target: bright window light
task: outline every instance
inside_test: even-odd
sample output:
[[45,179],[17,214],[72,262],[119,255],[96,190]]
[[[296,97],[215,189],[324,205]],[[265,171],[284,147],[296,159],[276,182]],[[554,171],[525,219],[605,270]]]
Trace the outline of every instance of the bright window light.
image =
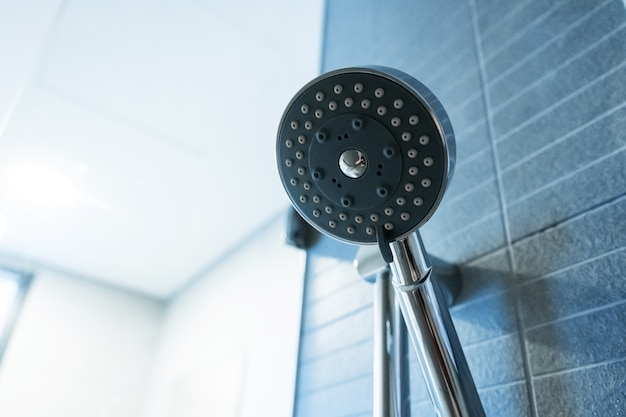
[[16,197],[36,204],[48,207],[59,207],[69,205],[74,203],[79,199],[79,194],[73,184],[66,176],[51,168],[37,164],[25,163],[10,166],[6,169],[4,179],[6,185],[11,194]]

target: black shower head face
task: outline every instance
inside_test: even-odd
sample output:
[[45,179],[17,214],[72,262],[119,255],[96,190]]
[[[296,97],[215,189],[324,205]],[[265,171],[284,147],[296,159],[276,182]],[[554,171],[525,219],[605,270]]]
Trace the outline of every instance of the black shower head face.
[[439,102],[426,87],[405,74],[388,68],[372,67],[339,70],[320,76],[302,89],[289,104],[279,126],[276,155],[280,177],[293,205],[308,222],[321,231],[340,240],[356,243],[376,243],[383,235],[388,242],[405,236],[423,224],[432,214],[441,200],[453,168],[454,156],[454,138],[448,118]]

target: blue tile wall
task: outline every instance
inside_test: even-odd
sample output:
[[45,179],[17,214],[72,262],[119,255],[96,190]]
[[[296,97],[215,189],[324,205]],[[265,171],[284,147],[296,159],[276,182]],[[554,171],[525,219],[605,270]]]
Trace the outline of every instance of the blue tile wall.
[[[444,0],[433,2],[405,0],[327,0],[321,71],[366,64],[386,65],[408,72],[430,87],[448,111],[457,137],[457,169],[439,209],[421,231],[428,251],[459,266],[466,283],[451,313],[488,417],[626,416],[626,129],[626,10],[622,0]],[[358,248],[323,237],[308,253],[294,416],[372,416],[373,313],[371,285],[361,279],[351,263]],[[409,352],[412,415],[435,416],[413,351]]]

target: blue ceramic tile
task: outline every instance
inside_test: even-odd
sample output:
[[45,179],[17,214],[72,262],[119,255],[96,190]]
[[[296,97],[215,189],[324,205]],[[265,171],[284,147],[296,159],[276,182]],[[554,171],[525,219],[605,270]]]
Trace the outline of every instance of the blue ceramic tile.
[[522,355],[520,344],[520,337],[516,332],[493,340],[464,348],[465,353],[475,384],[478,389],[514,382],[521,381],[525,378]]
[[517,330],[514,293],[510,292],[500,293],[471,302],[467,302],[451,309],[451,313],[461,344],[465,347],[469,345],[485,341],[512,333]]
[[602,78],[545,112],[532,117],[519,126],[504,137],[496,135],[498,154],[502,169],[516,162],[521,158],[533,153],[572,131],[605,114],[626,101],[625,89],[626,85],[623,81],[626,77],[626,64]]
[[494,36],[500,30],[502,26],[506,26],[518,14],[532,2],[532,0],[519,1],[511,0],[500,1],[496,0],[474,0],[473,3],[475,4],[479,30],[483,38]]
[[[373,285],[361,279],[353,284],[346,286],[319,300],[313,303],[308,303],[303,313],[303,320],[302,327],[303,331],[308,331],[328,324],[365,309],[371,308],[373,297]],[[353,271],[356,268],[352,267]]]
[[528,390],[525,382],[520,383],[508,384],[487,389],[479,390],[479,394],[487,417],[532,417],[531,411]]
[[[600,43],[591,50],[576,59],[564,67],[559,67],[544,73],[543,77],[512,99],[501,106],[493,109],[493,123],[496,134],[505,134],[514,129],[523,122],[534,117],[566,97],[582,88],[626,61],[626,48],[623,44],[626,40],[626,27]],[[623,84],[620,91],[624,92]]]
[[[500,12],[501,23],[495,28],[487,33],[483,31],[482,42],[482,47],[484,55],[488,59],[503,48],[511,44],[516,39],[531,31],[541,31],[543,26],[537,24],[544,20],[563,0],[559,2],[555,1],[548,2],[540,1],[528,1],[524,2],[523,6],[512,8],[517,5],[513,2],[509,2],[509,11]],[[497,9],[492,12],[498,13]]]
[[492,182],[495,175],[495,166],[494,168],[492,153],[490,147],[483,150],[464,160],[459,159],[452,179],[446,190],[445,200],[441,204],[451,205],[453,201],[464,197],[474,189],[479,188],[485,183]]
[[542,279],[536,280],[520,287],[521,309],[522,322],[526,326],[534,326],[574,314],[583,311],[626,300],[626,249],[617,251]]
[[532,30],[485,64],[488,75],[491,104],[496,108],[520,91],[582,52],[624,22],[620,13],[623,6],[613,1],[607,3],[579,1],[577,2],[568,2],[552,12],[541,26],[541,30]]
[[[587,125],[548,145],[543,151],[528,158],[504,171],[501,175],[505,199],[510,204],[516,202],[526,195],[571,173],[582,168],[607,155],[626,147],[626,106],[596,120],[590,121]],[[577,196],[581,201],[585,200],[589,187],[580,187]],[[600,180],[596,180],[597,185],[601,184]],[[618,178],[621,172],[616,172]]]
[[581,170],[514,204],[507,207],[507,211],[512,238],[516,240],[559,223],[565,220],[626,194],[626,148],[625,150],[599,161],[586,169]]
[[436,417],[433,405],[430,401],[422,401],[412,405],[411,410],[411,415],[415,416],[424,417]]
[[326,9],[323,47],[322,54],[322,70],[325,72],[333,69],[367,63],[374,54],[371,45],[375,43],[375,37],[372,28],[375,22],[375,2],[371,0],[347,0],[340,2],[328,3]]
[[566,268],[566,267],[626,246],[626,197],[615,201],[564,223],[523,240],[514,245],[516,272],[522,279],[540,276]]
[[461,132],[473,128],[476,123],[483,123],[485,117],[484,100],[482,95],[471,95],[469,101],[457,101],[458,105],[453,105],[445,109],[448,113],[455,132]]
[[[535,21],[535,28],[526,32],[486,61],[486,72],[490,80],[498,79],[497,89],[502,88],[501,94],[491,94],[492,104],[497,107],[508,98],[507,90],[513,95],[516,91],[514,87],[523,88],[569,59],[618,26],[622,20],[615,9],[620,6],[612,2],[607,3],[580,1],[563,3],[548,13],[538,26]],[[512,74],[508,74],[502,79],[502,74],[509,72],[511,68],[518,68]],[[524,64],[519,67],[520,61]]]
[[346,317],[320,328],[308,332],[304,332],[301,337],[300,358],[300,362],[305,362],[363,342],[371,338],[373,334],[373,310],[369,308]]
[[459,269],[462,276],[462,290],[456,303],[456,306],[461,306],[465,303],[480,299],[510,290],[514,282],[513,275],[510,265],[508,250],[504,249],[490,254],[463,265],[459,265]]
[[461,163],[470,158],[478,152],[482,152],[486,150],[490,151],[491,147],[491,141],[487,129],[486,120],[483,118],[469,127],[462,129],[458,129],[453,125],[455,132],[457,156],[457,163]]
[[[625,139],[626,68],[625,29],[620,29],[626,20],[622,2],[477,0],[453,0],[438,2],[347,0],[328,2],[323,55],[323,69],[374,63],[392,66],[414,75],[437,93],[449,112],[457,137],[458,170],[440,208],[421,231],[428,252],[458,264],[467,282],[451,314],[474,374],[488,416],[577,416],[626,414],[623,400],[626,349],[622,341],[626,311],[624,279],[626,240],[626,180]],[[363,416],[371,414],[372,320],[371,293],[350,268],[357,248],[323,238],[310,254],[305,291],[296,416]],[[434,415],[412,348],[410,356],[412,414]],[[482,75],[489,87],[489,111],[494,137],[490,138],[476,47],[486,60]],[[524,358],[535,374],[531,385],[524,373]],[[521,349],[518,322],[525,326],[525,350]],[[507,219],[513,245],[507,245],[503,220]],[[480,45],[474,45],[473,21],[477,21]],[[536,413],[532,410],[528,387],[532,386]],[[502,197],[506,201],[506,217],[499,203]],[[491,158],[493,142],[499,165]]]
[[[448,63],[458,49],[458,44],[466,44],[467,33],[471,30],[471,22],[469,18],[469,10],[465,1],[461,0],[433,3],[422,3],[418,9],[411,1],[403,0],[392,0],[384,3],[378,3],[375,23],[371,28],[378,42],[373,46],[379,53],[380,58],[385,62],[399,62],[406,61],[411,62],[421,76],[424,72],[423,67],[431,68],[430,74],[434,64],[437,68]],[[440,55],[434,55],[428,44],[436,41],[440,42]],[[449,10],[447,14],[442,14],[440,10]],[[422,21],[418,26],[415,21]]]
[[358,245],[341,242],[333,238],[330,238],[322,234],[314,245],[309,249],[308,253],[316,257],[326,258],[319,266],[317,262],[311,262],[310,266],[313,276],[317,275],[321,268],[333,265],[335,258],[336,259],[348,262],[352,262],[356,253],[358,250]]
[[626,300],[622,303],[581,315],[537,327],[526,331],[526,340],[530,363],[531,372],[535,376],[597,363],[614,360],[626,357],[626,342],[624,338],[626,331]]
[[359,378],[371,377],[372,371],[373,349],[373,340],[368,340],[364,342],[341,350],[334,353],[306,363],[299,367],[297,389],[299,395],[304,395],[310,392],[341,384]]
[[494,212],[476,223],[472,223],[463,226],[461,230],[453,232],[447,235],[443,235],[434,229],[430,229],[431,221],[434,225],[435,217],[422,228],[424,240],[429,251],[442,258],[447,259],[455,263],[460,264],[474,259],[501,248],[505,246],[506,242],[502,218],[500,212]]
[[535,379],[534,383],[536,396],[537,415],[544,417],[559,417],[563,416],[574,417],[603,416],[626,416],[626,400],[624,396],[626,389],[626,361],[621,361]]
[[[435,72],[431,72],[430,76],[426,78],[424,73],[424,82],[433,90],[444,105],[447,110],[457,103],[459,97],[467,97],[480,94],[482,96],[482,86],[480,78],[480,72],[476,62],[476,51],[472,48],[462,48],[460,53],[458,53],[452,58],[446,67],[441,68]],[[459,71],[459,68],[465,68],[465,71]]]
[[432,405],[426,383],[412,346],[410,346],[411,353],[410,370],[410,402],[414,403],[417,402],[425,402],[432,410]]
[[500,211],[500,203],[498,190],[494,179],[488,182],[481,184],[466,194],[461,198],[450,200],[440,206],[437,211],[437,216],[430,221],[429,227],[438,234],[443,237],[448,236],[458,231],[468,224],[476,223],[491,215]]
[[295,417],[317,417],[321,416],[336,417],[341,417],[363,413],[371,413],[372,405],[372,394],[373,386],[371,377],[366,377],[357,379],[299,396],[295,408]]
[[[323,298],[347,286],[355,285],[361,281],[361,279],[353,266],[352,262],[338,260],[334,258],[320,257],[312,257],[309,251],[307,262],[311,265],[307,272],[307,279],[305,283],[305,303],[314,303]],[[315,267],[315,274],[312,272]]]

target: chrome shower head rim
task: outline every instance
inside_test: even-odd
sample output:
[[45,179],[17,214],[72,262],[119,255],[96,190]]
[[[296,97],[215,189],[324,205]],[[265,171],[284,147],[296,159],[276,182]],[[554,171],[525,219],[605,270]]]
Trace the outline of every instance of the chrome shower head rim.
[[[455,158],[454,135],[448,117],[440,103],[426,87],[408,75],[394,69],[383,67],[353,67],[329,72],[318,77],[303,87],[291,100],[280,122],[276,151],[277,161],[282,182],[297,211],[318,230],[337,239],[351,243],[379,244],[383,234],[388,242],[405,237],[425,223],[432,215],[440,202],[453,171]],[[362,165],[339,169],[339,164],[358,154],[364,154],[365,158]],[[436,173],[426,178],[421,171]],[[332,130],[343,134],[330,137]],[[407,162],[419,161],[420,165],[414,166]],[[366,197],[362,196],[364,189],[371,193]],[[378,196],[371,200],[374,188]],[[334,84],[348,78],[350,82]],[[426,129],[428,136],[418,133]],[[422,190],[426,194],[423,199],[419,194]],[[368,205],[377,209],[368,212]],[[424,158],[420,155],[422,151],[427,151]],[[352,187],[351,192],[343,191]],[[353,149],[357,152],[345,153]]]

